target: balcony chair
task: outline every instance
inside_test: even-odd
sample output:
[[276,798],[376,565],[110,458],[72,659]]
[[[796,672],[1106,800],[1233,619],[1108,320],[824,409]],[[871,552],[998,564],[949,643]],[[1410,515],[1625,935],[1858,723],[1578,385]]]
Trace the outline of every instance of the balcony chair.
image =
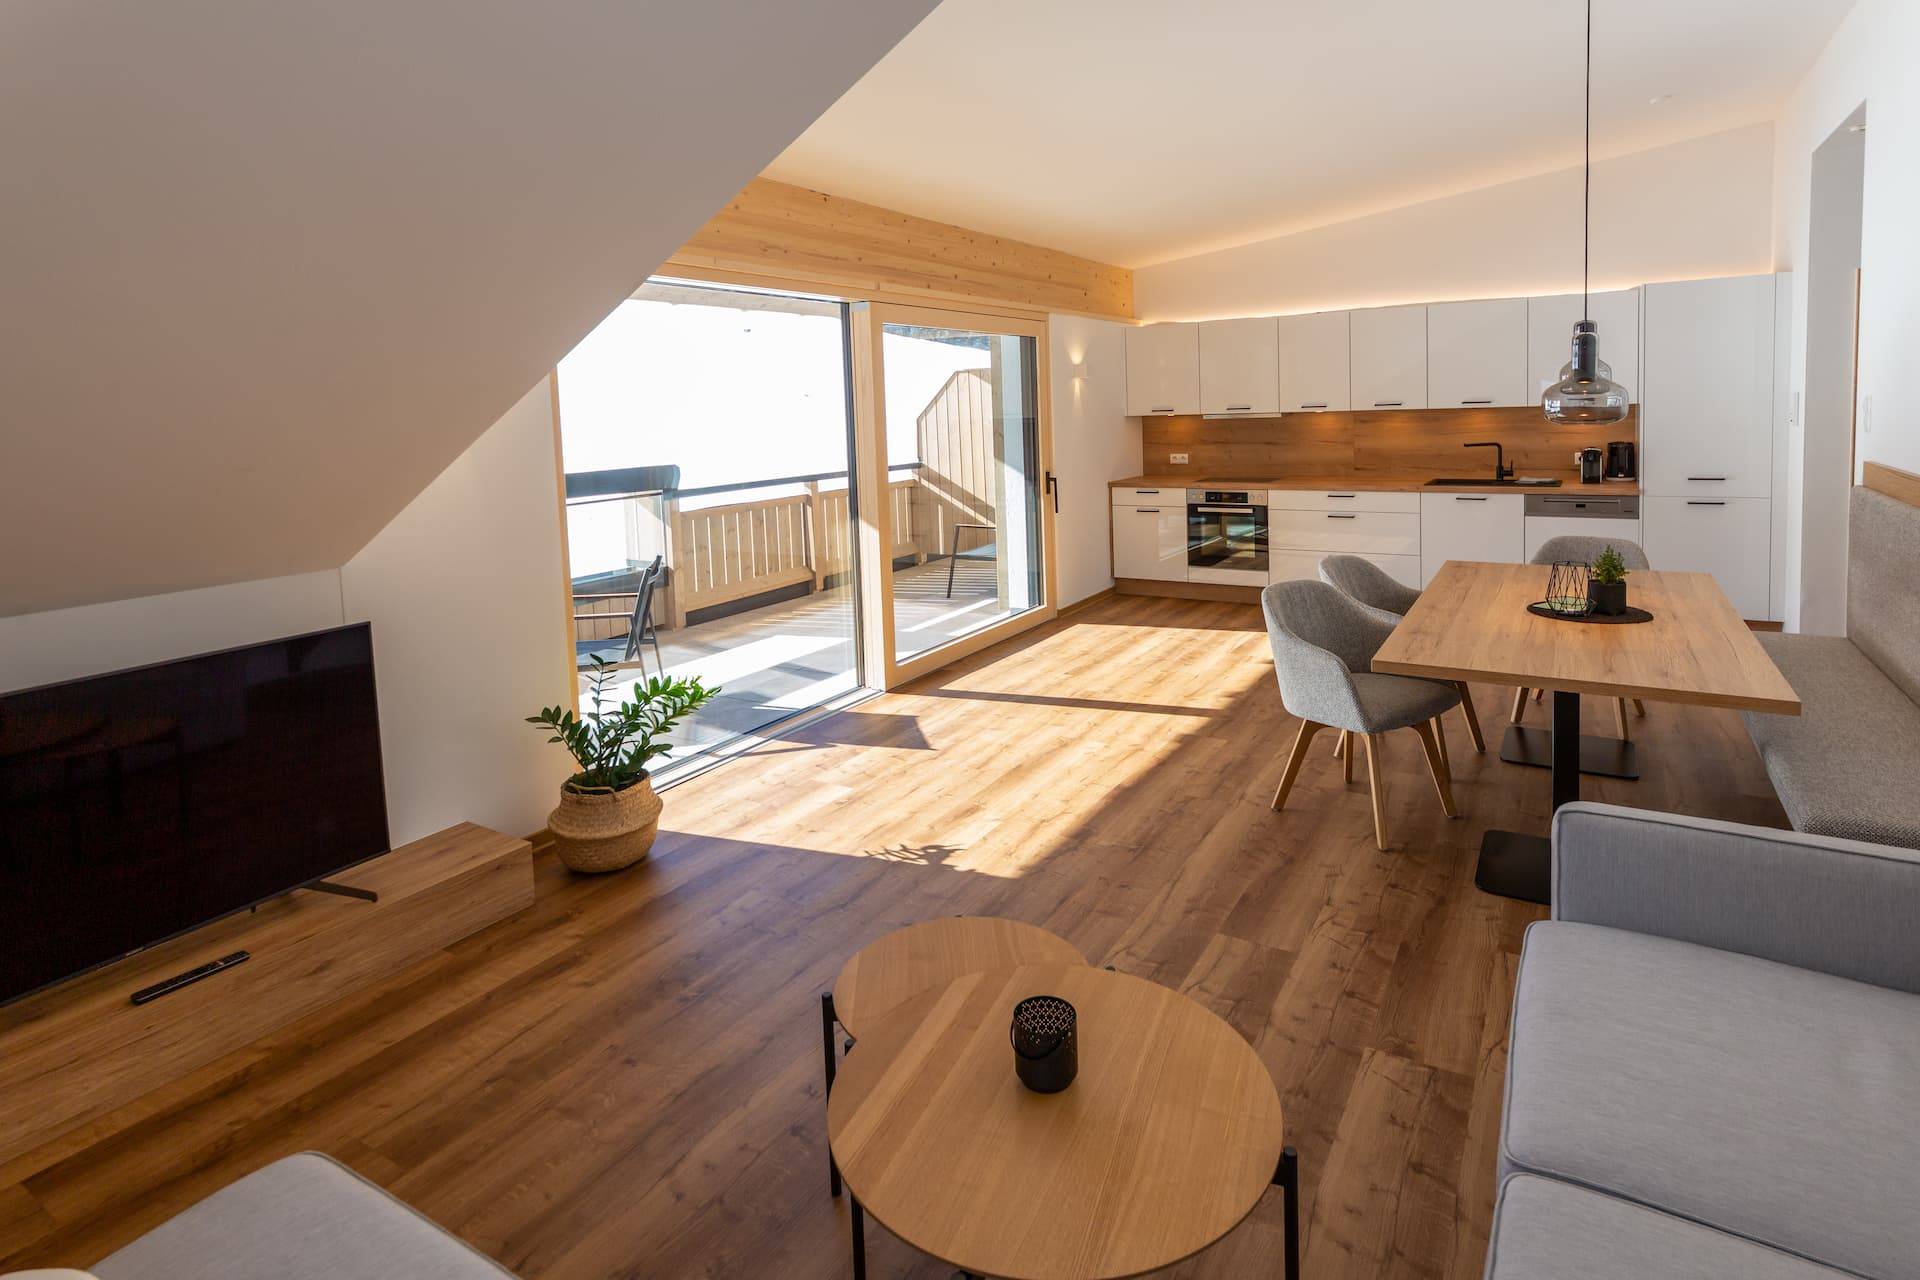
[[[1614,538],[1579,535],[1563,535],[1548,539],[1530,560],[1532,564],[1545,566],[1557,563],[1574,562],[1590,565],[1606,548],[1611,547],[1619,553],[1628,571],[1651,570],[1651,565],[1642,547],[1635,542]],[[1617,735],[1622,741],[1630,739],[1626,698],[1615,698]],[[1529,689],[1516,689],[1510,718],[1513,725],[1522,723],[1527,705]],[[1632,702],[1636,715],[1646,715],[1643,701],[1636,698]],[[1539,701],[1543,691],[1532,690],[1533,700]]]
[[[1355,555],[1334,555],[1322,558],[1319,567],[1320,579],[1362,604],[1403,617],[1422,594],[1419,590],[1405,586],[1371,561]],[[1475,751],[1484,754],[1486,747],[1468,685],[1464,681],[1455,683],[1461,699],[1461,710]],[[1336,743],[1335,757],[1342,757],[1348,745],[1348,734],[1342,733]],[[1437,718],[1434,727],[1443,756],[1445,752],[1444,728]]]
[[659,674],[664,676],[664,665],[660,652],[652,610],[656,589],[665,582],[666,573],[662,555],[657,555],[643,573],[637,588],[635,608],[631,616],[626,648],[622,662],[639,662],[643,678],[647,674],[642,649],[643,644],[651,642]]
[[[1386,850],[1384,781],[1380,768],[1383,735],[1396,729],[1411,728],[1419,738],[1441,805],[1448,817],[1456,816],[1449,769],[1431,722],[1461,702],[1459,690],[1450,683],[1376,673],[1369,669],[1374,655],[1393,631],[1399,616],[1361,604],[1330,585],[1313,581],[1287,581],[1267,586],[1260,596],[1284,706],[1302,722],[1271,806],[1280,811],[1296,779],[1312,736],[1323,727],[1365,737],[1376,844]],[[1351,781],[1353,751],[1343,755],[1343,780]]]

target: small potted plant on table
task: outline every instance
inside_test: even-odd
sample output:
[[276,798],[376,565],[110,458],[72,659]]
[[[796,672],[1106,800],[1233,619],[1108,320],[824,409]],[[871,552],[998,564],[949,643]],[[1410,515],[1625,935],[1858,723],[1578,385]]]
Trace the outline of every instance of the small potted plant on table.
[[605,710],[607,687],[616,668],[596,656],[592,659],[591,712],[578,717],[572,709],[549,707],[526,720],[553,732],[549,742],[564,744],[581,769],[562,784],[559,806],[548,817],[558,857],[571,871],[596,873],[623,869],[646,856],[655,839],[663,803],[651,786],[648,761],[668,755],[672,745],[658,739],[720,692],[693,678],[654,676],[632,686],[631,699]]
[[1611,545],[1605,547],[1590,567],[1588,593],[1593,613],[1605,616],[1619,616],[1626,612],[1627,571],[1623,557]]

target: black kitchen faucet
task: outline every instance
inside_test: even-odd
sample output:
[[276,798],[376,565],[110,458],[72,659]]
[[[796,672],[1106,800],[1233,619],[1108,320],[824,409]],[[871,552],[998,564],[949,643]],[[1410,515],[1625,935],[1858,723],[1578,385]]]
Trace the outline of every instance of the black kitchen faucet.
[[1514,477],[1514,470],[1504,465],[1504,453],[1502,444],[1498,442],[1472,442],[1462,445],[1468,448],[1490,447],[1496,449],[1496,474],[1494,478],[1496,483]]

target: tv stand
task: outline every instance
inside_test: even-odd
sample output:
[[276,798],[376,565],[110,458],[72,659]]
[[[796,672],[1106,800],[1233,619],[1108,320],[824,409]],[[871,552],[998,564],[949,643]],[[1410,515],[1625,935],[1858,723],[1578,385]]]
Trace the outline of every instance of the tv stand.
[[[327,894],[289,893],[0,1008],[0,1161],[17,1170],[60,1158],[60,1136],[341,999],[347,997],[532,904],[535,886],[528,842],[464,823],[342,872],[336,882],[355,902]],[[130,995],[242,952],[251,959],[221,971],[220,980],[175,987],[165,999],[135,1005]]]
[[300,889],[373,903],[377,903],[379,899],[376,891],[343,884],[329,880],[321,879],[308,882],[297,887]]

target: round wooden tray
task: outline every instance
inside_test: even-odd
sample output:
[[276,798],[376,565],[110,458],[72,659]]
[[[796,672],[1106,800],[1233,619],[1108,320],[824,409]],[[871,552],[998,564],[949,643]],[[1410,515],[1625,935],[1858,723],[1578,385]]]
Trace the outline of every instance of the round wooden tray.
[[1592,613],[1577,615],[1555,612],[1543,602],[1534,602],[1527,606],[1529,613],[1559,621],[1595,624],[1633,624],[1653,621],[1654,614],[1630,605],[1623,614],[1607,615]]
[[[1232,1027],[1190,998],[1146,980],[1084,965],[1048,964],[971,974],[903,1003],[862,1031],[832,1090],[828,1111],[829,1141],[851,1192],[875,1219],[906,1242],[953,1267],[1013,1280],[1134,1276],[1174,1264],[1217,1241],[1245,1218],[1273,1182],[1283,1143],[1281,1099],[1262,1060]],[[1077,1008],[1078,1076],[1059,1094],[1032,1093],[1016,1077],[1009,1037],[1011,1010],[1020,999],[1039,994],[1059,995]]]

